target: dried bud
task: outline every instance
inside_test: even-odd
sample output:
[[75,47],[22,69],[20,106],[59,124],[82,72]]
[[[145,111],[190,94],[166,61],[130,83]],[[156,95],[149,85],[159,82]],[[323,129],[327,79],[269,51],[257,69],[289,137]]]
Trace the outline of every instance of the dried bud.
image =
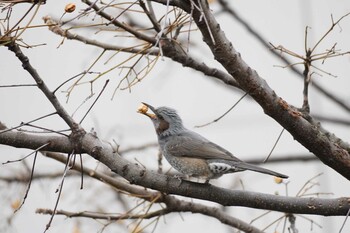
[[71,13],[75,11],[76,7],[77,6],[73,3],[70,3],[66,5],[65,8],[65,12],[67,13]]
[[14,210],[16,210],[20,207],[21,203],[19,199],[14,200],[11,204],[11,208]]
[[275,183],[279,184],[283,182],[283,179],[279,177],[274,177],[274,179]]
[[148,107],[146,105],[142,104],[138,109],[137,112],[139,113],[146,114],[148,110]]

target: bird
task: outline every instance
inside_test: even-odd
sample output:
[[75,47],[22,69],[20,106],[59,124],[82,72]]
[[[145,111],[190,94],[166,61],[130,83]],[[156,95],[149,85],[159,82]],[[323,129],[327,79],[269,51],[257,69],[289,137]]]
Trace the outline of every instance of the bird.
[[[181,173],[187,176],[205,179],[205,183],[209,183],[210,179],[216,179],[225,174],[239,172],[249,170],[282,178],[288,178],[288,176],[268,169],[257,166],[244,162],[225,149],[214,143],[197,133],[186,128],[176,110],[168,107],[161,107],[155,108],[149,104],[143,103],[138,110],[138,112],[149,117],[153,123],[158,139],[160,150],[171,166]],[[148,112],[149,108],[153,113]]]

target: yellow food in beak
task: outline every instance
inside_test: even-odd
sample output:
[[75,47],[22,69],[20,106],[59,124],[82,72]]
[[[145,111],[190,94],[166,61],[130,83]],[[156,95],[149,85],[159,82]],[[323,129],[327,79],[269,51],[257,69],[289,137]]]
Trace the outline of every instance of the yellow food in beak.
[[143,104],[138,108],[137,112],[145,115],[151,118],[156,118],[156,115],[151,113],[148,113],[148,107],[145,105]]

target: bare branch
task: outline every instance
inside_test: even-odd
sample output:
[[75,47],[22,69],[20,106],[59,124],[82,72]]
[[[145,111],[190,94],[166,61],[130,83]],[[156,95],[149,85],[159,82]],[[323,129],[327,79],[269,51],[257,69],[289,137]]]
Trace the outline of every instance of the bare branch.
[[[228,13],[242,25],[251,35],[255,37],[258,42],[260,43],[269,51],[276,57],[277,57],[283,61],[286,65],[288,67],[292,70],[291,71],[298,75],[298,77],[303,78],[303,76],[302,72],[292,65],[290,61],[284,56],[280,56],[282,55],[274,50],[276,49],[271,49],[270,43],[268,43],[268,39],[264,38],[261,34],[245,21],[233,8],[229,6],[227,0],[218,0],[218,2],[222,5],[223,11],[227,12]],[[350,112],[350,105],[335,94],[327,90],[315,81],[314,80],[311,86],[317,90],[346,111]],[[176,5],[181,6],[177,2]]]
[[241,220],[231,216],[226,213],[218,208],[213,207],[209,207],[198,203],[195,203],[195,204],[191,202],[181,201],[173,197],[169,196],[165,196],[165,201],[167,205],[168,208],[173,211],[184,212],[198,213],[213,217],[217,219],[221,222],[225,224],[229,225],[238,229],[245,232],[263,233],[264,232],[255,227],[251,225],[246,223]]
[[[61,181],[57,190],[55,191],[58,192],[58,193],[54,207],[54,209],[53,213],[50,218],[48,224],[47,222],[46,227],[44,233],[50,228],[52,222],[55,215],[56,214],[54,214],[57,209],[59,201],[60,200],[63,188],[63,186],[65,179],[67,173],[71,166],[71,160],[73,156],[69,153],[67,157],[67,159],[65,167],[63,174],[61,178]],[[72,151],[74,151],[73,149]]]
[[106,81],[102,89],[99,94],[94,101],[87,111],[82,118],[79,123],[80,124],[82,123],[85,118],[91,110],[98,100],[104,91],[109,82],[109,80],[106,80]]
[[[194,10],[193,17],[198,27],[201,31],[205,41],[210,48],[216,60],[220,62],[231,75],[234,76],[240,87],[248,93],[263,109],[265,113],[277,121],[284,128],[290,132],[296,140],[300,142],[305,147],[317,156],[327,165],[331,167],[346,178],[350,180],[350,162],[349,147],[340,148],[338,143],[330,135],[320,130],[320,126],[309,116],[290,105],[275,93],[267,83],[259,76],[255,70],[248,66],[226,37],[209,8],[204,8],[204,12],[208,20],[214,36],[216,44],[212,43],[206,24],[200,21],[201,13]],[[344,147],[346,144],[342,144]]]
[[[281,212],[311,214],[326,215],[345,215],[350,207],[350,200],[346,198],[327,199],[321,198],[301,198],[287,197],[258,193],[244,191],[223,189],[215,186],[185,181],[180,182],[178,179],[146,170],[139,165],[130,162],[124,159],[114,152],[111,146],[102,142],[92,134],[86,134],[82,140],[82,147],[80,153],[87,153],[107,166],[113,171],[119,174],[133,184],[136,184],[171,194],[175,194],[219,203],[225,206],[242,206],[279,211]],[[42,144],[48,141],[48,137],[23,133],[9,132],[0,135],[0,143],[23,148],[35,149],[35,142]],[[49,145],[44,149],[65,152],[69,152],[73,150],[73,145],[64,143],[68,141],[66,137],[56,138],[55,142]]]
[[63,28],[49,16],[44,16],[43,19],[47,25],[48,25],[50,30],[56,34],[71,40],[77,40],[89,45],[93,45],[94,46],[99,47],[105,50],[110,50],[126,52],[130,53],[143,54],[155,55],[155,56],[159,54],[159,49],[157,48],[144,49],[143,47],[139,48],[134,46],[130,47],[125,47],[112,44],[108,43],[104,43],[96,40],[91,39],[75,33],[73,33],[68,30],[63,29]]
[[339,231],[339,233],[342,233],[342,231],[345,225],[346,221],[347,221],[350,214],[350,208],[348,212],[349,213],[347,213],[343,223]]
[[[162,38],[160,42],[163,53],[163,55],[183,65],[183,66],[192,68],[205,74],[206,75],[214,77],[233,87],[238,87],[237,83],[232,76],[221,70],[207,66],[204,62],[197,61],[197,59],[193,58],[182,49],[180,45],[170,39]],[[62,28],[54,21],[48,16],[44,17],[44,19],[49,26],[50,30],[57,34],[67,38],[81,41],[81,42],[100,47],[106,50],[113,50],[132,53],[139,54],[159,55],[160,52],[158,48],[151,48],[148,46],[140,48],[132,47],[122,47],[108,44],[86,38],[77,34],[74,34]],[[96,12],[104,18],[111,21],[115,26],[120,27],[126,31],[131,33],[137,38],[151,44],[155,45],[157,40],[148,36],[136,31],[124,24],[123,24],[116,20],[113,20],[113,17],[107,13],[103,11],[103,9],[94,4],[90,1],[86,0],[85,3],[93,7]]]
[[132,152],[145,150],[145,149],[158,147],[158,143],[154,142],[155,143],[148,143],[143,145],[137,146],[132,146],[122,149],[121,149],[117,152],[120,154],[124,154]]
[[235,102],[235,104],[231,107],[223,114],[219,117],[208,123],[202,125],[194,126],[197,128],[204,127],[216,122],[217,122],[223,118],[225,116],[234,108],[238,105],[238,102],[239,104],[241,100],[247,96],[247,93],[245,93],[239,100]]
[[0,133],[4,133],[12,130],[17,129],[25,125],[29,125],[29,124],[42,119],[56,114],[58,112],[55,112],[48,114],[37,118],[33,120],[27,122],[23,122],[19,125],[11,128],[6,129],[0,132]]
[[36,157],[36,153],[44,148],[50,144],[51,143],[46,143],[42,145],[37,148],[32,152],[22,158],[14,160],[10,160],[6,162],[2,163],[4,165],[10,163],[12,163],[22,161],[29,157],[30,155],[35,154],[35,158]]
[[93,8],[97,14],[109,21],[109,22],[117,27],[121,28],[133,35],[137,38],[141,40],[145,41],[154,45],[155,43],[156,45],[156,39],[139,32],[132,27],[128,25],[117,20],[118,17],[112,17],[112,16],[108,14],[96,4],[92,2],[89,0],[82,0],[83,3],[85,3]]
[[19,206],[15,211],[16,212],[23,206],[28,195],[31,185],[33,178],[35,166],[37,155],[38,151],[36,151],[35,154],[34,158],[31,172],[28,185],[24,196],[22,202]]
[[0,85],[0,88],[5,88],[20,87],[35,87],[38,85],[34,84],[16,84],[12,85]]
[[[167,205],[167,208],[150,213],[139,215],[135,215],[125,214],[117,216],[97,213],[85,212],[72,213],[65,211],[56,211],[56,214],[62,214],[71,217],[87,217],[97,219],[117,220],[122,219],[145,218],[150,218],[174,212],[187,212],[198,213],[216,218],[223,223],[231,226],[246,232],[252,232],[261,233],[261,231],[239,219],[233,217],[218,209],[219,208],[205,206],[198,203],[188,202],[169,196],[163,196],[160,198],[160,193],[143,189],[143,188],[128,184],[117,178],[114,178],[88,168],[82,168],[77,165],[73,165],[72,169],[82,172],[98,180],[101,180],[123,192],[128,192],[132,195],[152,202],[154,201],[158,203],[163,202]],[[50,153],[45,154],[49,157],[64,163],[67,159],[66,157],[58,153]],[[45,213],[52,214],[53,210],[45,210],[39,209],[36,213]]]
[[59,215],[63,215],[70,218],[79,217],[95,219],[102,219],[110,221],[126,220],[131,219],[148,219],[159,216],[164,215],[170,212],[168,209],[163,209],[149,213],[145,214],[139,214],[135,215],[131,214],[123,214],[117,215],[102,213],[86,211],[78,212],[73,212],[62,210],[58,210],[54,211],[50,209],[42,209],[40,208],[36,210],[36,213],[40,214]]
[[45,4],[46,2],[46,0],[0,0],[0,2],[7,3],[17,4],[20,3],[30,3],[37,4],[37,3],[41,4]]
[[263,163],[267,163],[265,162],[269,161],[269,159],[274,150],[278,143],[285,129],[283,128],[280,133],[273,146],[270,151],[268,155],[264,160]]
[[259,159],[259,157],[264,157],[262,156],[255,156],[258,158],[249,159],[245,160],[245,162],[254,164],[258,164],[269,163],[267,164],[273,163],[300,162],[316,161],[320,161],[316,156],[312,156],[311,154],[309,155],[276,155],[272,158],[269,158],[266,162],[262,159]]
[[[55,172],[51,173],[47,173],[33,174],[32,178],[30,174],[18,174],[15,176],[0,176],[0,181],[6,182],[9,183],[28,183],[30,180],[35,181],[33,180],[52,179],[61,178],[62,176],[62,172]],[[75,172],[71,171],[67,173],[67,176],[74,176],[79,175]]]
[[331,16],[332,24],[331,26],[319,40],[314,46],[311,50],[311,53],[313,53],[318,46],[327,36],[334,28],[336,25],[340,23],[340,21],[341,21],[345,18],[350,15],[350,12],[346,14],[341,17],[336,21],[334,23],[333,16]]

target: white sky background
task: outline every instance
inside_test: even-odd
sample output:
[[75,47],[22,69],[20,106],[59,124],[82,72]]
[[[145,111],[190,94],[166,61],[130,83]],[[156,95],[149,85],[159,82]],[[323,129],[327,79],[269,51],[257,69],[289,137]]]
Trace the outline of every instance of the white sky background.
[[[194,126],[213,120],[228,109],[240,98],[241,94],[197,72],[166,59],[160,60],[149,76],[130,91],[118,91],[113,101],[111,96],[120,79],[117,71],[96,83],[93,88],[97,94],[108,77],[111,81],[106,91],[82,125],[88,131],[93,127],[99,136],[107,141],[116,140],[123,148],[157,141],[151,121],[135,112],[141,101],[157,106],[167,105],[178,110],[188,128],[192,129],[227,149],[243,160],[250,158],[264,158],[270,151],[281,129],[276,122],[264,114],[258,105],[246,98],[228,115],[216,124],[194,130]],[[302,54],[304,50],[304,33],[306,25],[310,27],[308,44],[313,45],[331,25],[331,13],[337,19],[350,11],[350,1],[315,0],[311,1],[233,1],[234,9],[254,28],[272,43]],[[45,28],[26,30],[22,37],[27,44],[47,44],[36,48],[22,50],[52,90],[65,80],[87,69],[102,50],[74,41],[66,41],[57,49],[62,39]],[[302,106],[302,81],[288,70],[275,67],[281,63],[267,51],[239,24],[225,14],[218,14],[217,19],[228,37],[247,63],[260,74],[283,99],[296,106]],[[11,215],[10,203],[24,195],[25,185],[0,183],[0,230],[5,229],[9,232],[43,232],[49,217],[35,214],[35,208],[53,208],[56,196],[55,191],[60,179],[35,181],[26,203],[13,219],[12,227],[6,229],[6,218]],[[325,173],[318,180],[319,184],[309,192],[334,193],[331,197],[350,196],[349,182],[323,164],[309,162],[305,163],[275,164],[265,166],[290,176],[288,190],[290,196],[294,196],[306,181],[321,172]],[[54,110],[36,87],[0,89],[1,121],[11,127],[49,113]],[[79,190],[79,178],[66,182],[58,209],[78,212],[83,210],[117,212],[120,208],[113,191],[86,177],[84,190]],[[223,232],[229,232],[226,226],[213,219],[199,215],[185,214],[170,214],[161,220],[155,232]],[[219,186],[241,189],[238,178],[242,180],[245,190],[285,195],[285,187],[274,183],[272,177],[250,172],[228,175],[212,183]],[[334,78],[326,75],[314,77],[320,84],[348,101],[349,97],[349,55],[327,61],[322,68],[338,77]],[[1,60],[0,67],[0,85],[26,83],[33,83],[32,79],[21,67],[17,58],[4,47],[0,47]],[[103,226],[96,221],[80,219],[66,219],[57,215],[49,232],[73,232],[73,226],[78,224],[83,232],[97,232]],[[302,232],[338,232],[345,217],[329,217],[307,216],[323,226],[322,230],[315,226],[310,231],[310,223],[297,216],[297,228]],[[311,112],[326,116],[347,117],[347,113],[331,103],[311,87],[310,92]],[[337,47],[345,51],[350,51],[350,16],[340,23],[341,28],[337,27],[319,48],[328,49],[337,41]],[[275,149],[273,156],[308,153],[286,131]],[[213,60],[210,52],[203,43],[198,31],[190,36],[196,44],[190,48],[190,52],[211,66],[221,67]],[[69,113],[73,113],[90,92],[87,84],[76,89],[67,104],[64,92],[59,94],[59,98]],[[59,17],[68,1],[49,1],[41,7],[34,24],[42,24],[41,17],[47,15]],[[141,153],[128,154],[127,159],[136,159],[151,169],[156,169],[157,149],[151,149]],[[265,211],[234,207],[228,207],[232,215],[248,222]],[[54,161],[38,156],[37,173],[63,170],[63,166]],[[1,146],[0,162],[18,158],[27,154],[28,150],[18,150]],[[346,141],[350,141],[349,129],[343,126],[324,123],[325,127]],[[25,170],[21,164],[0,165],[0,175],[17,174]],[[67,127],[56,116],[41,122],[41,126],[54,127],[58,129]],[[262,228],[272,222],[279,214],[273,214],[256,221],[256,226]],[[128,232],[126,228],[115,225],[106,228],[104,232]],[[89,100],[76,114],[76,119],[80,119],[93,101]],[[28,5],[14,7],[14,14],[21,16]],[[85,156],[87,166],[94,168],[97,163]],[[107,68],[100,62],[94,71],[103,71]],[[349,221],[342,233],[350,231]],[[214,2],[212,9],[216,13],[219,8]],[[122,56],[114,58],[115,63],[122,60]],[[274,232],[274,226],[266,231]],[[147,228],[146,232],[151,232],[153,228]],[[169,167],[165,160],[165,170]],[[164,7],[158,15],[165,12]]]

